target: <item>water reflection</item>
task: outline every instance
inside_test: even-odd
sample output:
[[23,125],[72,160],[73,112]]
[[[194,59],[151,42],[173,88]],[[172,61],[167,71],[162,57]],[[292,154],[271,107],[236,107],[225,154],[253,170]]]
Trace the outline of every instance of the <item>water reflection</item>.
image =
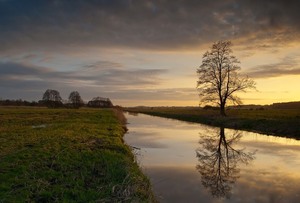
[[205,133],[200,133],[200,139],[199,144],[201,145],[196,151],[197,156],[198,160],[198,164],[196,167],[198,171],[201,175],[201,181],[204,187],[210,190],[212,196],[219,198],[223,197],[230,198],[232,188],[235,182],[239,177],[239,164],[247,164],[254,159],[254,152],[245,152],[245,149],[238,149],[233,147],[240,140],[242,136],[241,132],[236,131],[231,134],[225,136],[225,132],[223,126],[218,130],[211,130]]
[[140,113],[132,112],[129,111],[128,113],[127,111],[128,115],[134,116],[138,116],[139,114]]
[[[266,203],[298,203],[300,198],[300,141],[295,140],[240,131],[241,135],[236,130],[215,128],[203,125],[183,122],[140,114],[136,116],[126,114],[129,130],[125,137],[126,142],[130,145],[140,148],[138,158],[138,162],[146,175],[150,178],[154,192],[159,202],[191,202],[227,203],[236,202],[251,203],[255,202]],[[200,156],[195,158],[195,148]],[[199,143],[199,131],[202,135]],[[194,168],[198,164],[198,171]],[[256,152],[254,161],[254,153],[248,152]]]

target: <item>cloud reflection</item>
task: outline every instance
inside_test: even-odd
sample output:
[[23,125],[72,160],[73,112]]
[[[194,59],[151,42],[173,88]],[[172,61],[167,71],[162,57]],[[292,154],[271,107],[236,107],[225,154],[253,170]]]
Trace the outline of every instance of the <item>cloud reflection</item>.
[[[133,136],[131,136],[131,132],[130,131],[126,136],[127,143],[131,143],[132,146],[140,148],[166,148],[167,146],[167,145],[158,141],[157,142],[157,136],[155,133],[151,133],[143,132],[144,133],[139,132],[138,136],[134,134],[134,132],[132,132],[133,134]],[[154,139],[155,137],[156,139]]]

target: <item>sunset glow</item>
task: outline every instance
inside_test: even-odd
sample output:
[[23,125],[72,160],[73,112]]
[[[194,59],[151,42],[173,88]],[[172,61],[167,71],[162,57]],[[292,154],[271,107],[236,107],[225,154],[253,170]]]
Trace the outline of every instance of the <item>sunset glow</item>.
[[71,91],[77,90],[86,102],[96,96],[109,97],[114,104],[125,106],[197,106],[199,101],[196,85],[197,77],[196,70],[202,61],[202,55],[209,49],[213,42],[220,40],[231,40],[233,44],[233,53],[241,62],[242,73],[248,75],[256,82],[256,90],[240,94],[244,104],[269,104],[277,102],[300,101],[299,83],[300,79],[300,46],[299,1],[240,1],[236,0],[224,1],[179,1],[153,0],[141,1],[137,0],[69,1],[34,1],[0,0],[0,99],[11,99],[40,100],[45,89],[57,89],[65,100]]

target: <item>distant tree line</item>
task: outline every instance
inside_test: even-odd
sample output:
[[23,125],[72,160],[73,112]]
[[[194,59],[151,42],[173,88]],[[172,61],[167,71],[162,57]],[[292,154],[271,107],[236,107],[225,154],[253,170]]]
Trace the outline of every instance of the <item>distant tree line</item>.
[[79,108],[84,106],[96,108],[110,108],[114,106],[109,98],[97,97],[95,97],[90,101],[86,104],[85,104],[80,95],[78,91],[72,91],[69,96],[67,102],[63,102],[62,98],[60,95],[59,91],[50,89],[47,89],[43,95],[42,100],[37,101],[39,102],[34,101],[30,102],[25,100],[20,99],[16,100],[10,100],[8,99],[4,100],[0,99],[0,105],[3,106],[36,106],[52,108]]
[[31,101],[31,102],[24,100],[20,99],[14,100],[4,99],[6,100],[0,99],[0,105],[3,106],[41,106],[43,105],[35,101]]
[[274,109],[299,109],[300,107],[300,102],[284,102],[282,103],[273,103],[272,106]]
[[[274,109],[300,109],[300,101],[296,101],[294,102],[289,102],[275,103],[268,105],[256,105],[252,104],[248,105],[228,106],[228,109],[238,109],[253,110],[257,110]],[[219,107],[215,106],[207,105],[203,107],[202,108],[202,109],[207,110],[219,110]]]

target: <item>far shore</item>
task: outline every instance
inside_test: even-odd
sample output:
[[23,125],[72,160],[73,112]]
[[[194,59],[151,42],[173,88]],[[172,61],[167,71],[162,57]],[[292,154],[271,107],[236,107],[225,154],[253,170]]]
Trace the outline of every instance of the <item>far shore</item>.
[[268,108],[246,109],[228,109],[226,118],[221,116],[220,117],[218,109],[205,109],[198,107],[132,107],[124,109],[127,111],[133,113],[142,113],[150,115],[180,120],[185,121],[205,124],[215,126],[247,131],[260,133],[270,135],[300,139],[300,109],[274,109]]

